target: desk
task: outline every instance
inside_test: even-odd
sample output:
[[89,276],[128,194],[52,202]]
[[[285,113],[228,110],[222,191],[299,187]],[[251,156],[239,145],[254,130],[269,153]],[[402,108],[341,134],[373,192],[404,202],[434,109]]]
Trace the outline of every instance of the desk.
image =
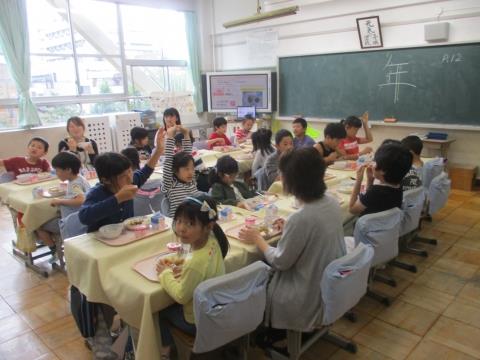
[[[32,189],[37,186],[44,188],[55,186],[59,184],[58,178],[53,180],[31,185],[18,185],[12,182],[8,183],[0,184],[0,197],[3,203],[17,211],[23,213],[22,221],[28,231],[33,231],[37,229],[46,222],[56,217],[58,213],[58,208],[50,206],[51,199],[46,198],[34,199],[32,193]],[[150,178],[153,180],[161,178],[161,174],[153,173]],[[88,181],[92,187],[98,182],[98,178],[88,180]]]
[[[121,317],[129,324],[139,329],[136,358],[140,360],[160,359],[161,340],[159,330],[157,312],[172,304],[172,300],[158,283],[152,282],[133,271],[132,267],[137,261],[164,250],[167,243],[173,239],[173,231],[169,231],[120,247],[111,247],[96,240],[92,233],[65,240],[65,255],[69,268],[68,275],[70,283],[80,289],[90,301],[103,303],[113,306]],[[227,273],[241,268],[257,260],[263,259],[263,256],[254,245],[248,245],[229,237],[230,248],[225,261]],[[295,211],[291,205],[293,201],[292,197],[281,196],[277,202],[282,215],[287,216]],[[224,229],[234,226],[244,221],[242,216],[250,213],[246,210],[234,208],[234,214],[242,214],[231,222],[220,224]],[[352,217],[348,212],[348,203],[349,195],[344,195],[344,201],[342,209],[344,223]],[[260,211],[254,214],[262,218],[265,211]],[[279,239],[275,238],[269,241],[273,243]]]
[[199,154],[203,162],[206,167],[216,167],[217,159],[225,155],[229,155],[233,157],[238,162],[239,166],[239,173],[244,173],[250,170],[253,163],[253,155],[250,159],[245,157],[252,151],[252,147],[246,146],[235,151],[227,152],[221,152],[210,150],[198,150]]
[[448,159],[447,155],[450,144],[456,141],[455,139],[440,140],[434,139],[429,139],[423,138],[422,141],[424,145],[427,145],[427,147],[436,150],[440,151],[441,156],[445,159]]

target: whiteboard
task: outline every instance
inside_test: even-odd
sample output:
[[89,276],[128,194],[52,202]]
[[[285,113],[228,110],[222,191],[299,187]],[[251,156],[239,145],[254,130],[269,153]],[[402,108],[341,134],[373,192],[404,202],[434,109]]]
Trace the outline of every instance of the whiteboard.
[[238,106],[255,106],[257,112],[272,112],[272,98],[271,75],[271,71],[249,71],[247,72],[221,72],[207,73],[207,83],[208,111],[213,112],[236,112]]

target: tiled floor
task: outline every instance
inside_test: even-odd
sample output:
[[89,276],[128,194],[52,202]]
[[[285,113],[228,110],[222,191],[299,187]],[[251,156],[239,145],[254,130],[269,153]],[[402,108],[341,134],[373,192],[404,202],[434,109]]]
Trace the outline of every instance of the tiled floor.
[[[425,258],[401,254],[402,260],[417,264],[419,271],[415,274],[395,268],[385,270],[397,279],[398,285],[395,289],[382,284],[375,284],[376,288],[394,298],[392,305],[387,308],[369,298],[362,299],[355,309],[358,319],[355,324],[343,319],[334,324],[333,331],[356,341],[359,349],[356,355],[349,354],[324,341],[316,343],[302,358],[308,360],[337,359],[480,359],[480,193],[452,191],[448,205],[435,216],[433,222],[425,225],[423,236],[434,237],[439,240],[438,246],[424,245],[430,256]],[[49,359],[90,359],[91,355],[85,347],[72,318],[69,314],[68,291],[68,281],[64,275],[55,272],[45,279],[26,269],[20,261],[11,255],[10,241],[14,235],[10,216],[5,208],[0,209],[0,359]],[[251,358],[259,359],[263,358],[259,351],[252,350]]]

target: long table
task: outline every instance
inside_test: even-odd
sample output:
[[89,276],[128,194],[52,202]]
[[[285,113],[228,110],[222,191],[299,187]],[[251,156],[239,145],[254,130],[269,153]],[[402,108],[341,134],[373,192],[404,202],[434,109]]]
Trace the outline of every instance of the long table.
[[[111,247],[97,240],[93,233],[85,234],[65,241],[65,255],[68,266],[68,276],[71,283],[81,290],[90,301],[112,305],[127,323],[139,329],[139,335],[136,355],[137,359],[156,359],[160,357],[161,342],[159,330],[157,312],[172,304],[173,300],[168,296],[159,283],[150,281],[132,270],[133,265],[140,260],[165,250],[166,244],[174,239],[174,233],[169,231],[120,247]],[[254,245],[247,245],[236,239],[229,237],[230,249],[225,260],[227,272],[234,271],[264,257]],[[276,202],[282,216],[287,216],[297,210],[292,207],[293,198],[279,194],[279,198]],[[236,217],[233,221],[221,223],[224,230],[244,222],[244,217],[252,212],[234,207]],[[341,180],[349,177],[352,173],[332,171],[337,177],[328,181],[326,185],[333,187],[339,184]],[[348,212],[348,195],[346,195],[342,206],[343,222],[347,222],[351,217]],[[263,210],[254,213],[261,218],[265,215]],[[273,244],[278,237],[271,240]]]

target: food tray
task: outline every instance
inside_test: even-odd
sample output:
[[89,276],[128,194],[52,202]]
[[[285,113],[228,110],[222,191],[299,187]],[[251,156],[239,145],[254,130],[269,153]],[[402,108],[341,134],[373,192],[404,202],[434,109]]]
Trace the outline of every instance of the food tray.
[[[240,230],[245,227],[245,224],[240,224],[226,230],[225,233],[226,235],[241,241],[239,235]],[[268,240],[279,235],[281,235],[282,231],[283,230],[276,230],[272,232],[267,234],[263,232],[261,232],[262,236],[265,240]]]
[[140,260],[133,265],[132,268],[141,275],[150,281],[159,283],[158,276],[156,269],[157,258],[165,256],[172,255],[172,253],[168,251],[164,251]]
[[99,232],[95,232],[95,238],[105,244],[111,246],[121,246],[129,244],[143,239],[147,237],[161,233],[169,229],[169,227],[166,223],[165,226],[158,229],[153,229],[150,227],[144,230],[138,231],[125,231],[118,237],[114,239],[107,239],[102,237]]
[[54,180],[58,178],[55,176],[50,176],[48,177],[42,178],[34,177],[30,180],[26,182],[21,182],[18,180],[14,180],[13,182],[18,185],[31,185],[44,182]]

